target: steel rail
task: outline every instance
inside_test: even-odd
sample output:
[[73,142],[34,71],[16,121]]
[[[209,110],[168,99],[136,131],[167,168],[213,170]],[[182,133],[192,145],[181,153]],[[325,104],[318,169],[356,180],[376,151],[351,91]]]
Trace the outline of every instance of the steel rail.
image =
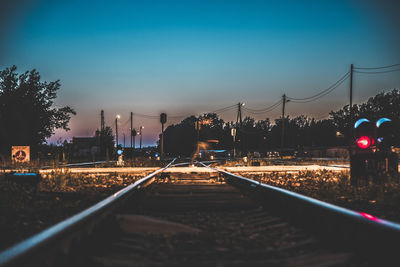
[[[80,166],[91,165],[107,163],[114,163],[118,161],[97,161],[95,162],[88,162],[74,163],[64,164],[61,162],[58,163],[58,166],[61,167],[65,167]],[[50,169],[55,167],[53,166],[44,166],[40,168],[38,169]]]
[[288,190],[269,185],[216,168],[208,166],[201,162],[201,165],[223,174],[227,183],[239,188],[262,202],[264,206],[286,218],[290,221],[306,228],[337,246],[345,247],[357,253],[389,262],[395,258],[399,258],[398,247],[400,240],[400,224],[379,218],[369,214],[348,209],[296,193]]
[[[171,167],[175,167],[179,166],[190,165],[192,164],[192,162],[182,162],[184,163],[180,163],[172,165],[171,166]],[[223,161],[224,160],[214,160],[210,161],[203,161],[203,163],[215,163]],[[196,164],[200,162],[196,161],[195,160],[194,164]]]
[[0,266],[25,266],[27,262],[33,259],[38,255],[47,255],[52,251],[55,253],[60,250],[68,251],[69,246],[72,244],[74,238],[78,238],[84,233],[91,233],[94,227],[102,221],[107,215],[111,214],[115,207],[126,199],[130,194],[154,181],[156,175],[166,170],[173,164],[176,158],[165,167],[161,168],[145,177],[122,189],[96,204],[65,220],[60,222],[53,226],[7,249],[0,254]]

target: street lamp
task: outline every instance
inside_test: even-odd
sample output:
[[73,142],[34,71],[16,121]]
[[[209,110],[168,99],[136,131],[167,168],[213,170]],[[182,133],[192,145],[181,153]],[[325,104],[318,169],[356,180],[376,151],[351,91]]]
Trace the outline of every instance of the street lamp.
[[142,150],[142,129],[144,129],[144,126],[140,126],[139,130],[140,140],[140,150]]
[[164,124],[166,123],[167,119],[167,114],[165,113],[161,113],[160,116],[160,122],[162,125],[162,131],[160,141],[160,150],[161,158],[165,157],[164,156]]
[[115,122],[116,132],[116,148],[118,145],[118,119],[122,118],[121,117],[118,113],[116,116]]
[[236,139],[235,141],[236,137],[236,129],[234,128],[231,129],[231,134],[233,138],[233,157],[236,158],[236,150],[235,145]]

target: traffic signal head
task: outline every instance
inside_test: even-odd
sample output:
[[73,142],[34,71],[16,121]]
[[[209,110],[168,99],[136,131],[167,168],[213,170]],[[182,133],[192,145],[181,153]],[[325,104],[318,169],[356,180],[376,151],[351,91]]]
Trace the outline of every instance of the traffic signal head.
[[379,149],[388,149],[393,145],[394,137],[394,129],[393,125],[392,120],[391,120],[387,118],[381,118],[376,122],[377,134],[377,145]]
[[354,135],[357,147],[361,149],[368,149],[372,147],[375,143],[375,140],[374,127],[369,120],[365,118],[360,118],[362,119],[357,120],[355,124],[354,125]]
[[160,123],[164,124],[165,123],[167,122],[167,114],[165,113],[161,113],[160,116]]
[[362,136],[356,140],[357,144],[359,148],[365,149],[371,146],[372,142],[373,141],[370,141],[374,139],[371,139],[367,136]]
[[374,126],[367,118],[360,118],[354,125],[354,135],[357,147],[361,149],[368,149],[375,145],[378,149],[383,150],[390,149],[393,144],[394,140],[394,129],[393,124],[391,119],[386,118],[382,118],[378,119]]
[[123,150],[121,145],[118,145],[117,147],[117,151],[116,151],[118,156],[122,155],[123,154]]

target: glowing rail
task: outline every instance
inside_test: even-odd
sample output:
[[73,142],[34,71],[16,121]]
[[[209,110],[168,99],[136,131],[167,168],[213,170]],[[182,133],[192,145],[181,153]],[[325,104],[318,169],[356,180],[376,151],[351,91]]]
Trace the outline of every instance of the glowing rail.
[[33,262],[37,258],[44,255],[51,258],[50,254],[68,250],[75,239],[79,239],[81,235],[91,233],[94,227],[100,223],[105,217],[113,212],[115,207],[119,205],[132,193],[136,190],[152,182],[155,176],[168,168],[174,163],[175,159],[165,167],[159,169],[147,176],[124,188],[103,200],[81,212],[43,231],[0,253],[0,266],[26,266],[28,261],[30,266],[35,265]]
[[378,257],[383,260],[388,261],[398,258],[398,253],[397,249],[400,241],[400,224],[386,220],[378,218],[370,214],[356,211],[344,208],[309,197],[287,190],[266,184],[219,169],[210,167],[200,161],[199,163],[203,166],[219,172],[225,177],[226,182],[239,188],[250,196],[262,202],[265,207],[294,223],[303,226],[329,242],[356,252],[369,257]]

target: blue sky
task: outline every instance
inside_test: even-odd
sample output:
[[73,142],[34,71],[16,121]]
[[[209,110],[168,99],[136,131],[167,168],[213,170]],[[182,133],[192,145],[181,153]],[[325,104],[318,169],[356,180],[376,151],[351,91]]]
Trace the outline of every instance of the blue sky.
[[[284,93],[295,98],[306,97],[315,94],[332,84],[348,71],[351,63],[363,67],[389,65],[400,62],[398,22],[395,15],[399,8],[395,1],[187,1],[18,1],[19,5],[6,5],[7,19],[1,19],[0,33],[5,36],[0,45],[0,69],[16,64],[21,72],[35,67],[42,75],[43,79],[48,81],[60,79],[62,85],[56,104],[73,106],[78,113],[71,122],[71,132],[58,131],[51,141],[78,136],[91,136],[98,127],[100,110],[105,109],[107,125],[112,124],[116,114],[121,114],[121,132],[128,132],[129,112],[133,112],[156,115],[163,111],[170,115],[188,115],[215,110],[241,101],[246,103],[246,107],[258,109],[274,104]],[[287,112],[292,116],[303,114],[320,118],[332,110],[340,108],[348,102],[348,80],[328,96],[310,104],[288,103]],[[354,75],[354,94],[355,102],[363,101],[381,91],[400,87],[400,74],[393,73],[377,75]],[[134,127],[145,126],[144,135],[145,144],[155,144],[160,128],[158,121],[135,117]],[[279,117],[279,108],[271,112],[257,116],[257,120],[267,117],[273,119]],[[224,119],[233,120],[235,116],[234,111],[221,114]]]

